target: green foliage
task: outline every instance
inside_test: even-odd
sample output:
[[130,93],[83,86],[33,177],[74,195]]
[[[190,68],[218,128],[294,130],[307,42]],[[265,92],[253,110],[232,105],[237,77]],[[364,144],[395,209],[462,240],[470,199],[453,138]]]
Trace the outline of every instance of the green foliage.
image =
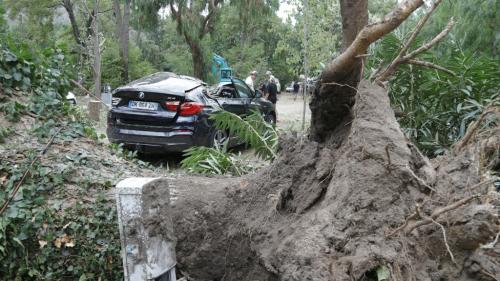
[[12,133],[12,129],[10,128],[6,128],[2,126],[0,126],[0,143],[4,143],[6,138]]
[[272,160],[276,158],[276,152],[278,144],[278,134],[273,124],[266,122],[258,111],[254,111],[251,115],[246,116],[244,119],[233,113],[226,111],[221,111],[209,117],[214,120],[214,125],[219,129],[229,132],[229,135],[237,136],[240,139],[252,147],[259,158],[266,160]]
[[[79,280],[123,280],[122,276],[115,209],[108,207],[115,205],[103,194],[89,201],[86,196],[88,192],[102,193],[111,184],[91,182],[67,191],[68,183],[74,183],[75,177],[83,165],[89,165],[84,155],[67,156],[65,161],[60,161],[56,167],[37,161],[32,162],[41,151],[41,147],[62,127],[54,142],[67,141],[86,135],[94,135],[96,131],[89,127],[78,110],[64,101],[64,97],[69,85],[68,81],[71,69],[65,60],[66,56],[62,48],[52,48],[41,51],[32,50],[25,45],[11,43],[14,49],[2,44],[0,50],[12,58],[9,63],[1,65],[8,71],[18,69],[17,64],[30,66],[29,76],[31,83],[27,90],[31,93],[22,99],[27,101],[22,103],[6,96],[0,103],[0,107],[4,118],[12,122],[18,121],[22,115],[29,111],[36,117],[33,127],[27,132],[39,138],[39,148],[27,148],[9,143],[5,139],[12,133],[10,129],[0,128],[0,142],[4,142],[0,159],[0,207],[4,205],[14,195],[14,191],[25,171],[29,171],[17,194],[0,217],[0,276],[6,280],[59,280],[64,279]],[[5,92],[13,92],[14,83],[7,87],[5,83],[2,87]],[[66,191],[74,195],[74,201],[69,200]]]
[[[248,116],[242,118],[237,115],[227,111],[221,111],[210,117],[214,120],[215,127],[221,130],[227,131],[232,136],[236,136],[250,146],[254,151],[256,156],[264,160],[271,161],[276,158],[276,153],[278,142],[278,135],[276,130],[273,125],[266,122],[259,112],[255,112]],[[242,160],[241,156],[227,151],[226,146],[213,148],[201,147],[194,147],[185,151],[186,158],[181,161],[182,167],[193,173],[208,174],[216,174],[221,175],[226,174],[237,175],[237,176],[245,174],[255,169],[254,165],[251,165]]]
[[10,94],[12,88],[18,88],[22,90],[27,90],[31,85],[31,80],[33,76],[30,63],[23,58],[18,58],[18,56],[12,52],[0,43],[0,83],[6,87],[6,92]]
[[242,161],[241,156],[226,152],[224,149],[219,148],[197,147],[193,147],[186,150],[184,156],[186,157],[180,162],[183,168],[192,173],[203,174],[210,174],[221,175],[228,174],[238,176],[245,174],[253,170],[252,166]]
[[[418,58],[441,65],[455,72],[455,76],[432,69],[409,65],[402,65],[392,79],[390,86],[390,96],[393,106],[404,111],[406,115],[400,119],[400,123],[407,135],[424,151],[430,155],[440,154],[458,140],[463,137],[468,125],[478,118],[485,106],[500,95],[500,61],[480,53],[475,53],[463,47],[463,43],[450,36],[440,47],[447,50],[445,55],[441,53],[439,49],[423,54]],[[397,33],[384,37],[372,50],[375,59],[370,62],[369,67],[372,71],[382,62],[389,63],[400,48],[403,34]],[[421,44],[423,39],[419,38],[415,45]]]
[[[123,65],[122,66],[118,43],[111,41],[107,45],[102,55],[102,80],[104,83],[108,83],[114,88],[121,86],[129,82],[130,81],[124,81],[119,72],[121,74]],[[141,58],[141,50],[131,43],[129,50],[129,74],[131,81],[153,73],[157,71],[150,62],[146,61]]]
[[[439,33],[452,16],[457,20],[452,32],[461,45],[472,52],[479,52],[491,56],[498,60],[500,40],[499,26],[500,18],[500,1],[494,0],[478,0],[474,1],[444,1],[432,16],[432,23],[423,30],[423,35],[429,37]],[[447,53],[447,46],[437,46],[436,50]]]

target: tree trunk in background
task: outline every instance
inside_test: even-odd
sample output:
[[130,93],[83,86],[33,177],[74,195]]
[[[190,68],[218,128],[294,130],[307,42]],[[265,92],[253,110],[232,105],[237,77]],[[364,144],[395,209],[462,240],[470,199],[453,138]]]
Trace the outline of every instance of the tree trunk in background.
[[113,8],[116,21],[115,24],[115,28],[116,36],[119,42],[119,49],[122,65],[122,71],[121,75],[124,82],[128,82],[129,78],[129,57],[128,59],[129,51],[129,30],[130,10],[131,0],[125,0],[123,7],[123,14],[119,0],[113,0]]
[[123,55],[122,53],[122,58],[124,66],[123,74],[123,78],[127,83],[129,79],[129,30],[130,14],[130,10],[131,0],[125,0],[123,18],[123,24],[121,32],[121,36],[122,40],[121,41]]
[[361,31],[362,28],[368,24],[368,0],[340,0],[341,15],[342,21],[342,51],[348,48],[355,39],[357,34]]
[[204,80],[206,79],[206,70],[205,59],[203,55],[203,52],[200,45],[195,42],[191,42],[187,44],[189,44],[192,57],[193,67],[193,75],[197,78]]
[[77,44],[81,47],[85,48],[85,43],[83,39],[82,41],[81,35],[78,24],[76,18],[71,0],[63,0],[62,4],[68,15],[71,25],[74,38]]
[[[93,26],[93,36],[94,40],[93,45],[94,61],[93,66],[94,92],[96,98],[101,99],[101,58],[100,49],[99,26],[98,18],[99,14],[98,12],[99,10],[99,0],[95,0],[95,5],[93,15],[94,13]],[[96,102],[91,99],[91,103],[95,106],[89,106],[92,112],[89,112],[91,119],[98,121],[100,116],[99,117],[100,109],[100,105],[98,102],[96,106]]]

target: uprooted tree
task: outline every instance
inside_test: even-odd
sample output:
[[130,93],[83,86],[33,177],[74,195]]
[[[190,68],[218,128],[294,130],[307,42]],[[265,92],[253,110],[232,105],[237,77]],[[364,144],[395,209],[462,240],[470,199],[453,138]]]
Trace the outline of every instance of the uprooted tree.
[[173,209],[179,269],[192,280],[382,280],[389,275],[392,280],[498,280],[498,246],[493,241],[500,225],[493,206],[499,202],[488,190],[491,180],[484,175],[491,162],[491,151],[498,151],[500,140],[494,133],[483,142],[461,146],[454,154],[430,161],[404,136],[391,109],[386,91],[382,87],[398,64],[413,62],[415,54],[407,48],[440,0],[436,1],[414,30],[394,62],[381,69],[374,79],[375,83],[361,81],[363,65],[369,45],[396,28],[413,12],[424,4],[422,0],[404,0],[380,22],[367,25],[367,0],[341,0],[344,39],[343,53],[329,64],[322,74],[311,103],[312,117],[310,135],[308,140],[282,139],[280,155],[272,166],[244,179],[236,186],[212,186],[206,190],[195,190],[191,187],[181,188]]

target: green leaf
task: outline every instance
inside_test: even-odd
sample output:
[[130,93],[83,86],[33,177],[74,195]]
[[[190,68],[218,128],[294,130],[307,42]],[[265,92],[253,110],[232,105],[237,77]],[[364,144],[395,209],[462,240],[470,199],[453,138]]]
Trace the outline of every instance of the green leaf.
[[379,266],[376,270],[377,275],[377,279],[378,281],[389,280],[390,276],[390,272],[387,266]]
[[22,247],[24,248],[24,246],[20,240],[16,237],[14,237],[11,239]]

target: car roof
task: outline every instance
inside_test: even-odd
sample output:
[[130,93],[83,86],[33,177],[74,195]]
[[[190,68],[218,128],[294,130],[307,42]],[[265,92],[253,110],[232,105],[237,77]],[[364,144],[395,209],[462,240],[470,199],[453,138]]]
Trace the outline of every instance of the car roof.
[[139,91],[161,93],[177,95],[183,95],[187,92],[202,85],[206,85],[203,81],[193,77],[188,76],[180,75],[170,72],[159,72],[144,77],[131,82],[124,86],[120,87],[115,90],[116,92],[121,91]]

